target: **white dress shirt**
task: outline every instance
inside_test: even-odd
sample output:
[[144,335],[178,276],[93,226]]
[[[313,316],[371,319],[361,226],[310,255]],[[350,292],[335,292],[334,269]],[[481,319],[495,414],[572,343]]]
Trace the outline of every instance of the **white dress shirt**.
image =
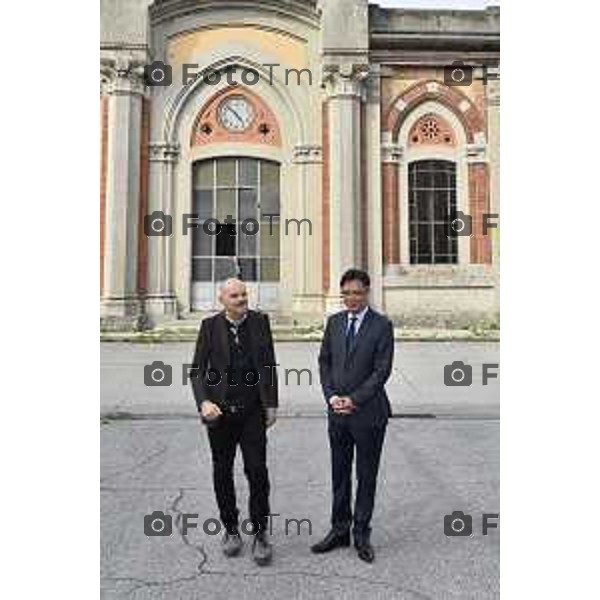
[[363,310],[358,313],[353,313],[348,310],[348,316],[346,328],[346,333],[348,333],[350,326],[352,318],[356,317],[357,320],[355,324],[355,336],[358,332],[366,314],[369,309],[368,304]]

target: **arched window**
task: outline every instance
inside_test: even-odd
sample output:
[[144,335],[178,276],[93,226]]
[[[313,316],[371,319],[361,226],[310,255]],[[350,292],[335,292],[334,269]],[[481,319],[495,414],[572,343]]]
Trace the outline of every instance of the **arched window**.
[[[193,167],[193,213],[199,217],[198,226],[192,230],[192,282],[219,282],[235,275],[248,282],[280,282],[280,209],[279,164],[269,161],[240,157],[212,159],[196,162]],[[203,226],[210,219],[208,227],[208,234]]]
[[408,171],[409,185],[409,220],[410,264],[454,264],[458,262],[458,237],[449,235],[449,225],[452,221],[457,210],[456,191],[456,163],[445,160],[418,160],[410,163]]

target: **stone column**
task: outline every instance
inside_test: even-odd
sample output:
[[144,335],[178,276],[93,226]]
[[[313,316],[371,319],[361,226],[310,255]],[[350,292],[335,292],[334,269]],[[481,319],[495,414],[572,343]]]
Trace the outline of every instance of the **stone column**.
[[367,189],[367,235],[368,259],[367,268],[371,278],[371,302],[376,309],[383,310],[383,229],[382,180],[381,132],[381,90],[380,67],[377,63],[370,66],[370,74],[366,81],[366,96],[364,132],[365,136],[365,154]]
[[399,191],[400,165],[402,154],[400,146],[391,142],[391,134],[389,134],[389,140],[385,140],[381,147],[382,165],[383,218],[383,259],[385,275],[398,275],[401,271],[400,246],[400,204]]
[[[181,225],[177,215],[173,215],[173,199],[174,169],[179,153],[177,144],[162,143],[151,143],[149,149],[149,191],[148,214],[145,225],[145,232],[148,237],[148,268],[146,306],[146,313],[156,322],[177,316],[177,305],[173,287],[172,256],[174,235],[180,231]],[[161,232],[165,235],[147,235],[153,232],[152,223],[156,224],[159,230],[162,226],[163,221],[166,228]]]
[[491,212],[489,202],[489,167],[486,154],[486,145],[484,140],[477,140],[473,143],[467,145],[468,178],[469,194],[469,212],[472,218],[472,235],[470,239],[471,246],[470,251],[470,264],[491,264],[491,230],[488,230],[487,235],[483,234],[484,215]]
[[309,223],[301,223],[299,236],[298,227],[293,221],[288,224],[288,236],[292,236],[294,273],[293,278],[292,307],[294,319],[304,322],[322,323],[323,300],[322,285],[322,261],[317,259],[322,254],[321,207],[319,200],[321,196],[322,166],[322,146],[303,144],[295,147],[293,157],[297,178],[299,204],[293,217],[301,221],[308,218]]
[[361,265],[362,259],[361,230],[361,138],[360,123],[361,103],[364,98],[363,80],[368,76],[368,65],[345,63],[326,67],[324,81],[329,99],[328,103],[329,117],[330,211],[330,288],[327,293],[326,310],[330,312],[339,306],[339,293],[338,286],[341,275],[348,268]]
[[[490,79],[486,88],[487,96],[487,107],[490,169],[490,213],[499,214],[500,210],[500,112],[499,108],[500,102],[500,93],[499,68],[494,69],[490,68],[489,72],[498,76],[498,79]],[[498,221],[498,229],[491,230],[492,250],[492,263],[497,267],[499,262],[499,218]]]
[[105,65],[105,71],[110,73],[107,89],[108,115],[104,241],[103,289],[101,299],[101,317],[128,320],[140,313],[140,304],[137,291],[137,261],[139,210],[140,155],[142,99],[144,92],[142,66],[127,58],[117,57]]

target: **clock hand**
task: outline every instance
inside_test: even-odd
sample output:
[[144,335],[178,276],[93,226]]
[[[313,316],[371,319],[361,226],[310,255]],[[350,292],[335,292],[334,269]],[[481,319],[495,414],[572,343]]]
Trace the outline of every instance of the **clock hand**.
[[244,123],[243,119],[235,110],[230,107],[228,107],[227,110],[233,114],[237,119],[241,125],[244,125]]

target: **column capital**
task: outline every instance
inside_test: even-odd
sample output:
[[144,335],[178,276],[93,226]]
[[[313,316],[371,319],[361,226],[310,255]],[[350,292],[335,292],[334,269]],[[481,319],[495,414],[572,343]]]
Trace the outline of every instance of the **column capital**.
[[180,149],[179,144],[166,142],[151,142],[148,147],[149,155],[149,162],[157,162],[174,163],[178,161]]
[[487,163],[487,144],[483,141],[477,141],[474,143],[466,145],[466,157],[468,163]]
[[294,147],[292,161],[294,163],[322,163],[322,148],[320,145],[308,144],[299,144]]
[[487,84],[487,100],[490,107],[498,107],[500,104],[500,91],[499,68],[498,70],[498,79],[490,79]]
[[144,62],[127,56],[118,55],[113,58],[105,58],[101,59],[100,71],[101,85],[101,92],[112,95],[141,95],[145,94]]
[[382,163],[386,163],[399,164],[402,160],[404,151],[403,147],[397,144],[391,143],[383,143],[381,146],[381,157]]
[[364,83],[368,78],[370,70],[369,65],[364,63],[345,62],[340,64],[324,64],[322,74],[322,82],[325,88],[326,94],[331,98],[346,97],[359,98],[364,99],[365,93],[365,87]]

